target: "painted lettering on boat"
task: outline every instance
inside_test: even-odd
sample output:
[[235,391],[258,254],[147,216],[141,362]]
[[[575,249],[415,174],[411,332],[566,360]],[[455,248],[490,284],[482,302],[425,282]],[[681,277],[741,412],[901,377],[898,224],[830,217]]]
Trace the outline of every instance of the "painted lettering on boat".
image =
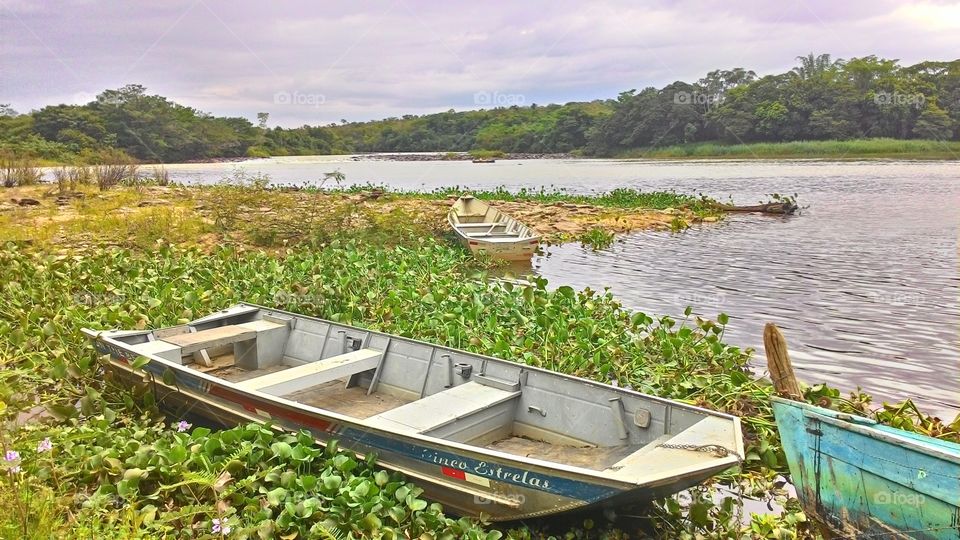
[[542,478],[535,474],[525,471],[510,470],[484,461],[474,462],[456,457],[449,457],[427,448],[422,448],[421,459],[441,466],[469,472],[492,479],[544,489],[550,489],[549,480]]

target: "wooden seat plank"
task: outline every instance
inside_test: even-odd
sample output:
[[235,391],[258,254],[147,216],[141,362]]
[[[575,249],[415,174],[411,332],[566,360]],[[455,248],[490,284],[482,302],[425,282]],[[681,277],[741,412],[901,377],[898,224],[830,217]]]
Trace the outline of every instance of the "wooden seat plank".
[[373,426],[392,430],[402,429],[421,433],[432,430],[469,415],[483,410],[519,396],[521,392],[510,392],[479,384],[472,381],[437,393],[366,419],[366,423]]
[[227,325],[206,330],[202,330],[197,332],[180,334],[163,338],[168,343],[181,347],[183,355],[188,355],[203,349],[217,347],[256,338],[257,330],[246,328],[239,325]]
[[321,384],[376,368],[380,360],[381,351],[370,349],[362,349],[297,366],[243,381],[236,385],[245,390],[255,390],[274,395],[282,396],[296,392]]

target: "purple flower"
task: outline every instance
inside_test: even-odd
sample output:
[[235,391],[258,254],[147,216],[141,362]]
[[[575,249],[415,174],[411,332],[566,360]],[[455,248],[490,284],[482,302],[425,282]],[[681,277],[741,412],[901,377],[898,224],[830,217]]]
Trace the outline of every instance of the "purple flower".
[[37,450],[38,453],[41,453],[49,451],[52,449],[52,443],[49,436],[42,441],[38,443]]
[[212,533],[217,534],[226,535],[230,533],[231,527],[227,524],[225,519],[214,518],[212,521]]
[[177,425],[177,431],[180,432],[184,432],[188,430],[193,425],[183,420],[181,420]]
[[10,462],[16,461],[16,460],[20,459],[20,457],[19,452],[18,452],[14,450],[7,450],[5,456],[5,461]]

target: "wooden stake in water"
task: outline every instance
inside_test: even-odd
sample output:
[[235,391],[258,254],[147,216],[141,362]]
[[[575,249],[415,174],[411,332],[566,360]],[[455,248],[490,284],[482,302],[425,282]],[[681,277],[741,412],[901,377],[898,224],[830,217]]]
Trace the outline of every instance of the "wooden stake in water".
[[778,395],[796,400],[802,400],[802,393],[793,370],[785,338],[774,323],[766,323],[764,331],[764,345],[770,376]]

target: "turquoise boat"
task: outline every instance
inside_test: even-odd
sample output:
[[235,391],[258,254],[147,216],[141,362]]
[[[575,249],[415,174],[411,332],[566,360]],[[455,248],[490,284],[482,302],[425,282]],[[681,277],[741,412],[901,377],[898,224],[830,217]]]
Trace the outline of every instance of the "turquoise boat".
[[960,539],[960,445],[882,425],[870,419],[842,413],[807,404],[774,397],[773,408],[793,481],[806,513],[829,529],[831,534],[843,538],[877,538]]

